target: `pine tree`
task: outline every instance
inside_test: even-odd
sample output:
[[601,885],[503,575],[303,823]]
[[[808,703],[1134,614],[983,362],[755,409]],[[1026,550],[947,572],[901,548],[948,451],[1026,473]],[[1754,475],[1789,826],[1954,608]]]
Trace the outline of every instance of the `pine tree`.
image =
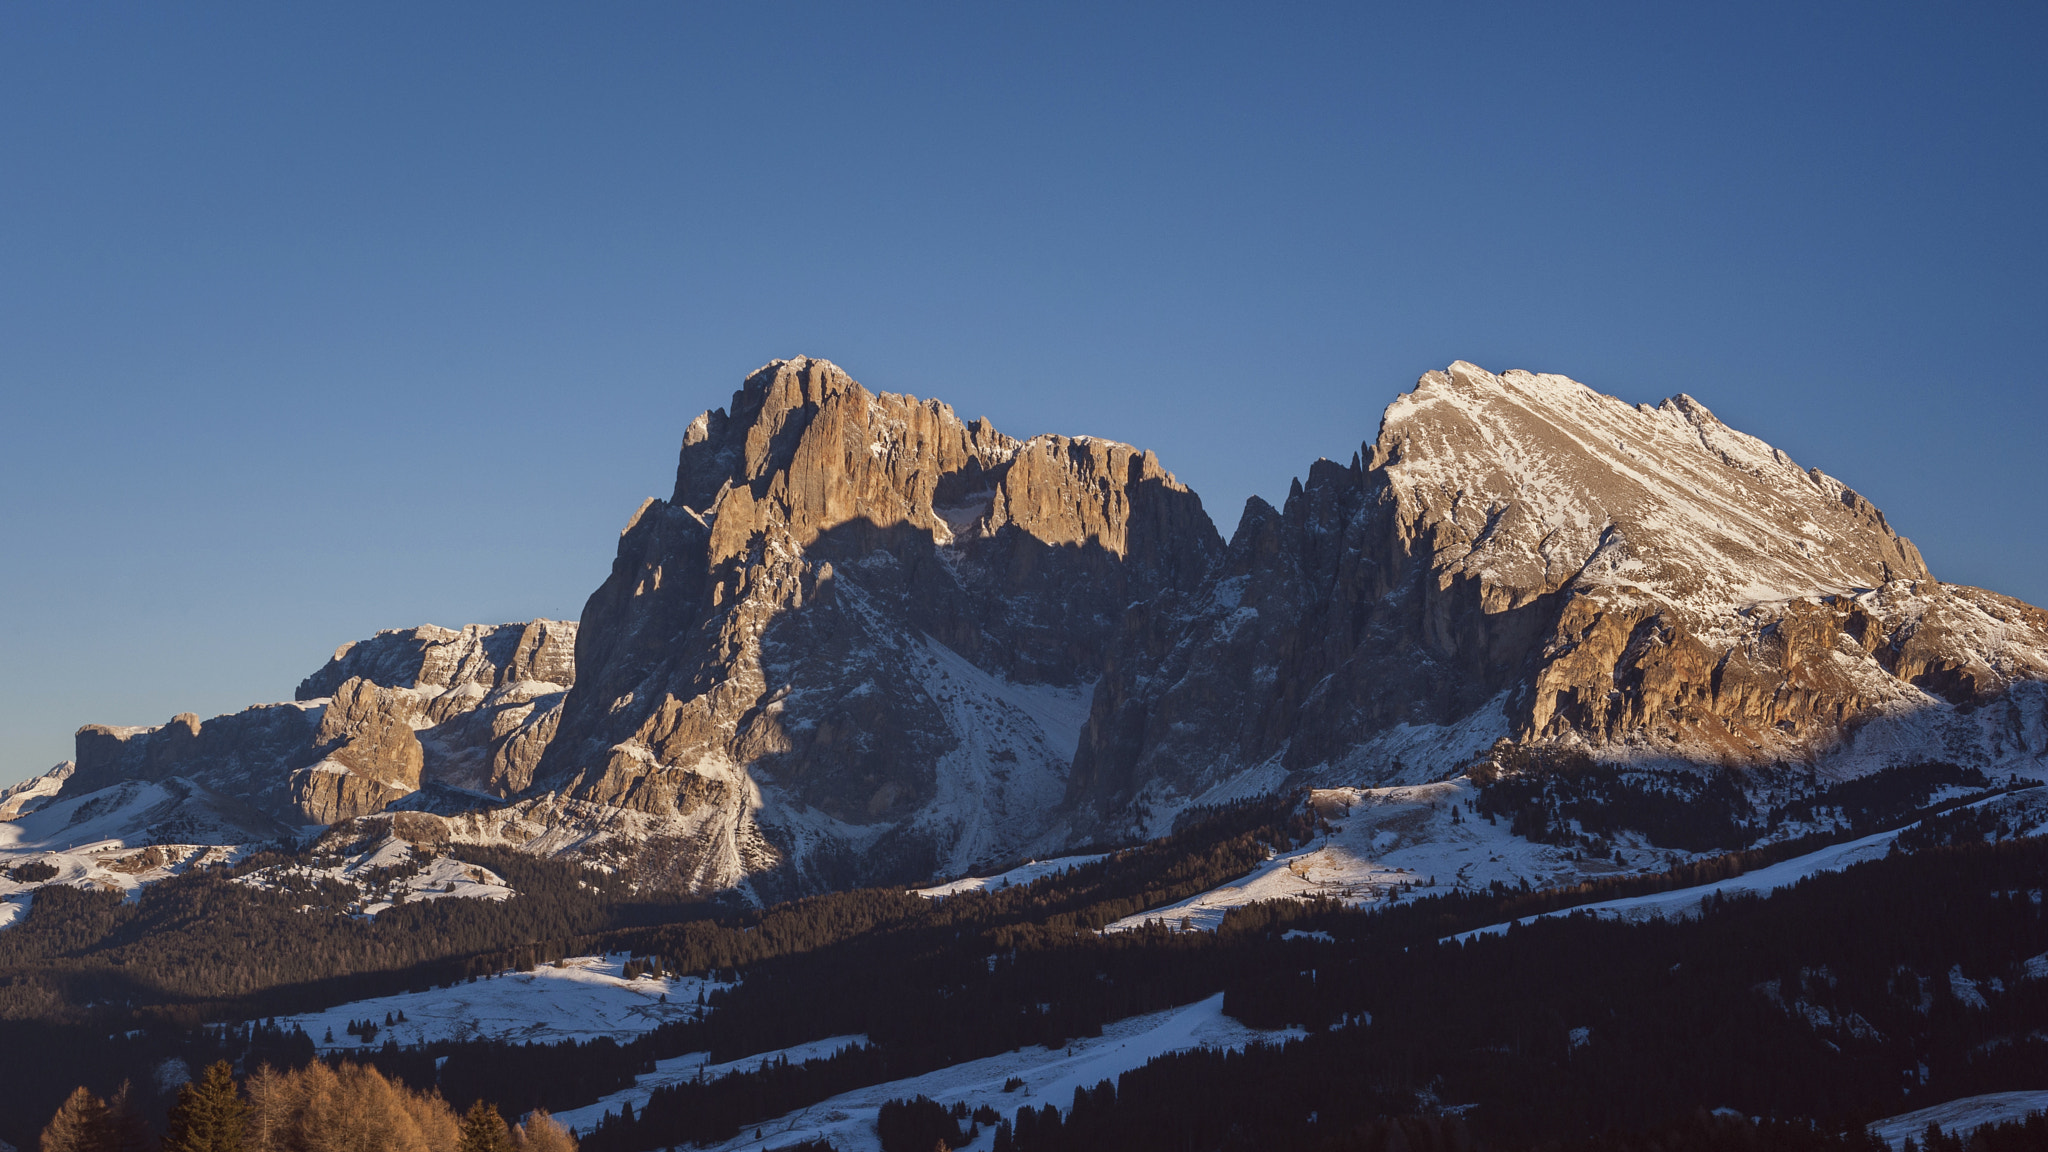
[[164,1152],[244,1152],[244,1123],[249,1107],[239,1094],[230,1066],[224,1061],[218,1061],[206,1069],[202,1080],[185,1084],[180,1090],[177,1101],[170,1110]]
[[457,1152],[512,1152],[512,1145],[506,1125],[496,1108],[479,1099],[462,1118]]
[[41,1133],[42,1152],[110,1152],[111,1130],[109,1111],[107,1103],[82,1086],[75,1089]]

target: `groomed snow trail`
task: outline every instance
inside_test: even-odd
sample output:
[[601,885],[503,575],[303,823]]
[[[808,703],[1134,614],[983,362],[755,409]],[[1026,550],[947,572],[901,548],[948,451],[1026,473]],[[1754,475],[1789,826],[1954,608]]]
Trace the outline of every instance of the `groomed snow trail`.
[[[825,1139],[842,1152],[880,1152],[875,1125],[881,1104],[922,1094],[947,1105],[963,1100],[971,1108],[989,1105],[1009,1119],[1020,1105],[1070,1107],[1075,1088],[1112,1080],[1160,1055],[1202,1047],[1237,1050],[1252,1042],[1277,1042],[1300,1037],[1300,1031],[1262,1032],[1245,1027],[1223,1015],[1221,993],[1203,1001],[1107,1025],[1099,1038],[1079,1040],[1060,1050],[1031,1047],[849,1092],[759,1125],[761,1137],[755,1138],[752,1127],[737,1139],[712,1147],[720,1152],[755,1152],[809,1140]],[[986,1128],[960,1152],[988,1152],[994,1142],[993,1128]],[[1002,1086],[1013,1077],[1023,1081],[1023,1087],[1006,1093]],[[759,1056],[736,1064],[759,1066]]]

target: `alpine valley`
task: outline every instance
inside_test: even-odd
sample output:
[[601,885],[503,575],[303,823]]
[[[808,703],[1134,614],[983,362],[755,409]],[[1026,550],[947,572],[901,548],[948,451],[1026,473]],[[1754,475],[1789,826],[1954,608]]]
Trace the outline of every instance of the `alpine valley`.
[[675,1147],[1048,1148],[1868,1148],[1918,1130],[1916,1108],[1966,1103],[1943,1123],[2000,1118],[2048,1082],[2048,727],[2048,612],[1991,591],[1949,584],[1850,486],[1724,424],[1690,395],[1634,406],[1563,377],[1451,364],[1396,399],[1350,461],[1315,460],[1279,508],[1253,497],[1225,540],[1194,493],[1149,450],[1080,435],[1015,439],[938,401],[871,392],[826,360],[774,360],[682,430],[673,491],[633,510],[580,620],[398,629],[343,645],[284,702],[146,728],[83,727],[73,759],[0,795],[0,1139],[25,1148],[77,1084],[160,1119],[178,1083],[216,1059],[240,1071],[364,1065],[409,1090],[553,1114],[595,1152]]

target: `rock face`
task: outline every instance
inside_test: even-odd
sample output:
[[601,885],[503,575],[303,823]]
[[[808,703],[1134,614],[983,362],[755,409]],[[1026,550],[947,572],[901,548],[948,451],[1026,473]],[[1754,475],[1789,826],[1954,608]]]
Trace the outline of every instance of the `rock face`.
[[827,361],[773,361],[685,431],[672,494],[636,511],[580,621],[391,631],[343,648],[286,703],[144,729],[82,728],[75,765],[0,795],[0,815],[113,790],[91,810],[152,812],[163,827],[334,824],[399,809],[440,836],[594,857],[660,887],[749,888],[762,897],[959,872],[986,861],[1163,831],[1186,807],[1288,787],[1417,783],[1449,776],[1509,742],[1563,745],[1638,768],[1791,764],[1833,777],[1929,758],[2048,776],[2048,613],[1991,592],[1940,583],[1876,508],[1840,482],[1724,425],[1689,396],[1635,407],[1564,378],[1451,365],[1388,407],[1378,435],[1348,465],[1318,460],[1279,509],[1252,499],[1226,548],[1193,495],[1145,451],[1090,438],[1012,439],[937,402],[869,392]]
[[580,673],[542,763],[540,784],[572,797],[685,820],[689,884],[721,888],[751,877],[768,891],[927,875],[1059,837],[1051,812],[1063,793],[1081,718],[1126,604],[1201,584],[1222,547],[1198,500],[1148,453],[1106,441],[1045,436],[1018,442],[937,402],[869,392],[829,362],[775,361],[749,377],[727,410],[708,411],[688,427],[670,500],[648,500],[624,530],[610,577],[585,606],[575,660]]
[[75,770],[75,761],[65,761],[55,766],[46,773],[27,779],[0,791],[0,821],[8,821],[35,810],[55,797]]
[[[322,722],[322,748],[346,740],[325,755],[362,775],[416,788],[423,781],[501,798],[527,789],[558,721],[562,700],[575,681],[576,622],[537,620],[528,623],[446,629],[431,626],[377,633],[371,640],[342,647],[327,665],[301,683],[296,696],[303,702],[331,696],[335,702]],[[417,752],[406,751],[405,738],[392,724],[416,736]],[[369,685],[378,689],[374,704],[362,695]],[[382,733],[366,728],[384,717]]]
[[250,802],[267,815],[293,825],[324,824],[381,810],[430,783],[481,794],[478,799],[506,796],[528,785],[572,681],[575,623],[535,621],[525,624],[470,626],[458,631],[431,626],[380,633],[369,641],[344,646],[325,667],[301,684],[297,702],[259,706],[205,721],[184,713],[153,729],[86,726],[76,734],[77,768],[63,783],[62,796],[74,797],[129,781],[159,782],[177,778]]
[[1087,827],[1152,829],[1187,803],[1296,783],[1416,782],[1457,769],[1499,739],[1585,743],[1606,759],[1725,765],[1795,762],[1846,773],[1920,757],[2035,764],[2048,746],[2040,682],[2048,676],[2048,613],[1992,593],[1940,583],[1875,507],[1843,484],[1724,424],[1689,396],[1634,407],[1559,376],[1488,372],[1462,362],[1429,375],[1387,409],[1378,438],[1347,466],[1319,460],[1279,510],[1252,499],[1213,579],[1191,595],[1161,597],[1128,613],[1076,758],[1068,799]]

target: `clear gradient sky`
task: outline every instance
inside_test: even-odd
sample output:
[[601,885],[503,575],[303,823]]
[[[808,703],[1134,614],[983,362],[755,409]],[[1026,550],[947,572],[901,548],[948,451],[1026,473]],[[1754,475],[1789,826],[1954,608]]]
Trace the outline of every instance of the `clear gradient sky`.
[[1089,432],[1150,447],[1199,492],[1226,535],[1252,492],[1277,500],[1318,455],[1349,459],[1394,394],[1453,359],[1566,374],[1634,402],[1689,391],[1724,418],[1861,489],[1919,544],[1937,575],[2048,603],[2048,368],[2048,5],[1879,4],[941,5],[77,4],[0,4],[0,666],[0,784],[63,760],[80,723],[149,724],[283,698],[338,645],[385,627],[574,616],[608,569],[617,531],[643,496],[667,493],[682,427],[767,359],[804,353],[834,359],[871,387],[938,397],[1013,434]]

